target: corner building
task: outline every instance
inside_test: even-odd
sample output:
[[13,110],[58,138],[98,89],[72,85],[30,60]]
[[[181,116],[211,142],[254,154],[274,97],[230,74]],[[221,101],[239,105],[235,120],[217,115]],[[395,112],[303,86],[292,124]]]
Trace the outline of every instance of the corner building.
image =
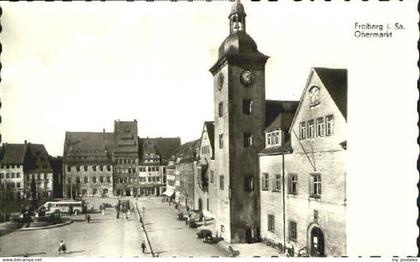
[[220,44],[218,60],[210,70],[214,77],[214,118],[215,126],[214,130],[215,142],[215,179],[218,186],[216,191],[215,210],[217,234],[230,243],[240,243],[258,241],[260,232],[258,165],[258,154],[264,147],[264,140],[263,133],[265,121],[265,64],[268,57],[258,51],[255,41],[246,32],[245,13],[243,5],[237,1],[233,6],[229,17],[230,35]]

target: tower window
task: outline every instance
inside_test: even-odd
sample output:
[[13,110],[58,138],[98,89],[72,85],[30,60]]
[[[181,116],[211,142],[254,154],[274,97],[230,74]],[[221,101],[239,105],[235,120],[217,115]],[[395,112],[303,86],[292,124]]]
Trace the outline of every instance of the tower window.
[[244,144],[244,147],[249,147],[253,146],[253,137],[251,133],[244,133],[243,137],[244,141],[243,140]]
[[248,192],[253,191],[254,189],[254,184],[253,177],[251,176],[245,176],[244,179],[244,190]]
[[242,105],[243,113],[247,115],[250,115],[253,111],[253,100],[249,99],[243,99],[242,101]]
[[219,176],[220,190],[224,190],[224,176],[222,175]]
[[291,194],[296,195],[297,193],[297,187],[298,179],[297,174],[289,174],[288,179],[288,193]]
[[267,173],[262,173],[262,181],[261,186],[262,184],[262,189],[263,191],[267,191],[269,188],[269,174]]
[[223,102],[219,102],[218,107],[218,113],[219,117],[222,117],[223,115]]
[[222,149],[223,147],[223,134],[219,134],[219,149]]

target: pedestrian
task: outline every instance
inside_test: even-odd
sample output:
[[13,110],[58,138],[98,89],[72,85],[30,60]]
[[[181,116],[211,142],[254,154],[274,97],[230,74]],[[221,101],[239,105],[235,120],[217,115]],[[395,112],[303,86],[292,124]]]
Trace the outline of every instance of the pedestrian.
[[66,246],[63,240],[61,240],[59,244],[59,248],[58,250],[61,255],[61,253],[62,251],[65,255],[66,251]]
[[101,213],[102,211],[102,215],[105,215],[105,209],[102,209]]
[[87,215],[87,221],[89,224],[91,219],[90,215]]
[[187,226],[189,225],[189,218],[190,220],[189,215],[185,221]]
[[142,253],[145,253],[146,245],[144,239],[141,244]]

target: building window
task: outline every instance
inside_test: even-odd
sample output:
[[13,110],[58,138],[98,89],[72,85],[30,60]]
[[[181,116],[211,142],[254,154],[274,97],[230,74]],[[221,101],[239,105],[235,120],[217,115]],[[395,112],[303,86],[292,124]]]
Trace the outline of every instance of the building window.
[[0,178],[4,178],[4,174],[2,173],[0,173]]
[[243,114],[250,115],[253,111],[253,100],[249,99],[244,99],[243,98],[242,103]]
[[71,172],[71,166],[67,166],[67,172]]
[[281,185],[282,179],[281,181],[281,176],[280,174],[276,174],[275,177],[275,191],[280,191],[281,189]]
[[265,191],[269,190],[269,174],[267,173],[263,173],[262,176],[262,190]]
[[275,230],[275,219],[274,215],[269,214],[268,216],[267,214],[267,221],[268,231],[273,232],[274,234]]
[[308,123],[307,137],[310,138],[314,138],[315,136],[314,124],[314,120],[309,120]]
[[17,182],[16,185],[16,187],[20,188],[21,186],[20,182]]
[[99,179],[100,183],[104,183],[103,175],[102,177],[101,175]]
[[265,136],[267,136],[266,141],[267,139],[267,145],[271,145],[271,139],[272,135],[273,134],[269,133]]
[[94,175],[92,178],[92,183],[96,183],[96,177]]
[[95,166],[92,166],[94,172],[96,172],[96,168],[98,168],[94,165]]
[[151,177],[148,177],[148,182],[151,182]]
[[107,183],[111,183],[111,177],[109,176],[107,176]]
[[253,191],[254,189],[254,184],[253,177],[251,176],[245,176],[244,179],[244,190],[247,192]]
[[301,140],[306,139],[306,122],[300,122],[299,127],[299,137]]
[[102,164],[100,167],[100,171],[103,171],[104,170]]
[[298,179],[297,174],[289,174],[288,179],[288,193],[291,194],[296,195],[297,193],[297,185]]
[[224,177],[225,176],[221,175],[219,177],[220,190],[224,190]]
[[85,165],[84,167],[84,171],[87,172],[88,170],[88,166]]
[[223,134],[219,134],[219,149],[222,149],[223,147]]
[[166,167],[163,167],[163,174],[166,174]]
[[111,171],[111,166],[109,164],[107,167],[107,171]]
[[218,113],[219,117],[222,117],[223,115],[223,102],[219,102],[218,107]]
[[80,166],[76,166],[76,171],[79,172],[80,172]]
[[326,136],[334,135],[333,134],[333,128],[334,126],[333,115],[330,115],[326,116]]
[[320,198],[321,194],[321,175],[319,174],[311,174],[310,189],[310,197],[315,198]]
[[244,147],[249,147],[253,146],[253,137],[251,133],[244,133],[243,136],[244,142],[243,140],[244,144]]
[[80,177],[78,175],[76,178],[76,183],[79,184],[80,182]]
[[321,118],[317,118],[316,120],[317,130],[317,136],[320,137],[324,136],[325,130],[324,118],[322,116]]
[[88,177],[84,177],[84,182],[85,184],[88,183]]
[[297,223],[294,221],[289,221],[288,227],[289,231],[288,230],[289,234],[289,241],[295,241],[296,243],[297,239]]
[[212,169],[210,172],[210,183],[214,183],[214,172]]
[[6,173],[6,178],[10,178],[10,173]]

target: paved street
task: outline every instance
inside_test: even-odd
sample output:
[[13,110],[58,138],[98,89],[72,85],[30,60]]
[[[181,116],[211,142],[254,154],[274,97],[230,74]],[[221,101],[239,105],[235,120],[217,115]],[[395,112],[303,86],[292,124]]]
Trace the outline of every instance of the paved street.
[[[116,210],[108,207],[104,216],[100,213],[91,214],[92,220],[89,224],[83,220],[84,215],[72,216],[75,220],[72,224],[61,227],[28,231],[15,231],[0,238],[0,256],[22,256],[26,254],[30,256],[61,256],[65,257],[78,256],[143,256],[139,245],[144,237],[137,214],[131,214],[127,222],[121,215],[120,219],[116,219]],[[162,203],[160,198],[139,198],[137,202],[140,209],[144,206],[145,210],[144,219],[152,247],[159,256],[224,256],[223,252],[214,245],[206,244],[195,237],[196,230],[186,227],[185,222],[176,220],[176,211],[173,206],[169,207],[167,202]],[[93,205],[97,210],[100,203],[106,202],[115,204],[118,200],[110,198],[98,198],[94,199],[87,199],[89,209]],[[67,254],[58,255],[58,243],[63,239],[67,247]],[[149,246],[147,248],[145,256],[151,256]],[[134,198],[129,199],[135,202]]]
[[[30,256],[59,256],[58,251],[58,246],[61,239],[65,241],[67,248],[67,254],[61,256],[67,257],[72,256],[141,256],[140,244],[143,236],[137,216],[133,215],[126,221],[121,215],[120,219],[116,219],[116,213],[114,208],[107,208],[105,215],[99,213],[91,214],[92,219],[89,224],[83,220],[84,215],[74,216],[71,218],[80,220],[66,226],[48,229],[44,229],[29,231],[16,231],[4,236],[0,237],[0,245],[1,251],[0,256],[22,256],[26,253]],[[99,204],[103,202],[115,203],[117,199],[97,199],[94,207],[98,208]]]
[[214,245],[204,243],[199,239],[196,238],[196,229],[189,228],[185,225],[185,221],[180,221],[176,219],[176,211],[172,204],[170,208],[167,202],[161,202],[161,198],[139,198],[137,202],[140,210],[145,206],[144,219],[146,229],[148,233],[153,250],[162,257],[175,256],[191,256],[198,257],[203,256],[207,257],[212,256],[225,256],[225,254]]

